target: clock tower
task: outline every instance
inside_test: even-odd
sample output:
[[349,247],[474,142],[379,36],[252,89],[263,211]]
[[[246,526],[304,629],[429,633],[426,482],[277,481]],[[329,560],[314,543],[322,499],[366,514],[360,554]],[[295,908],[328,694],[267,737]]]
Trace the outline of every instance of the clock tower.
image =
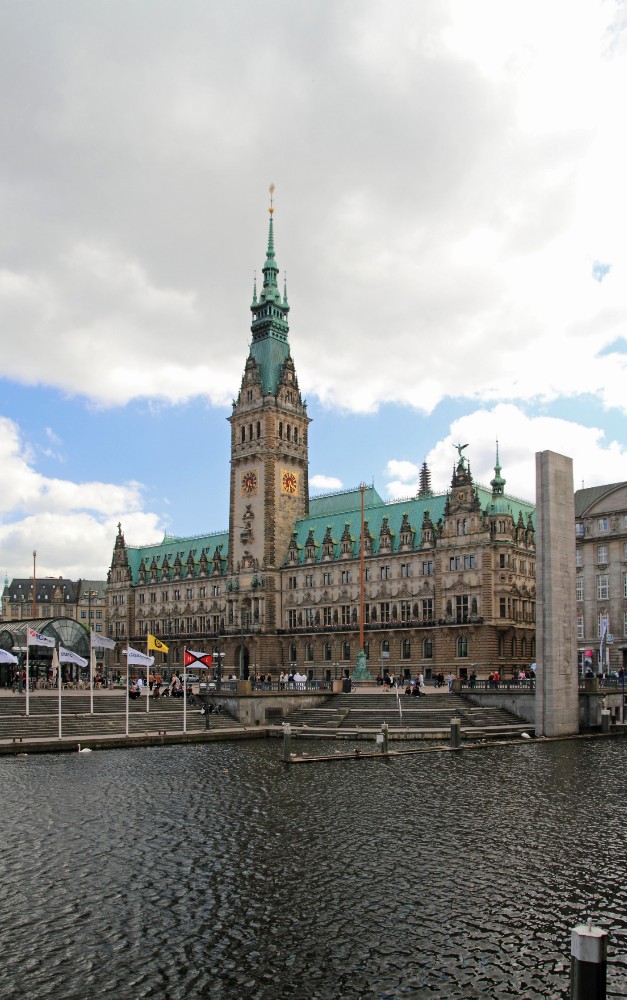
[[261,632],[276,628],[277,598],[280,587],[279,570],[285,559],[296,520],[308,514],[308,417],[305,403],[302,399],[288,341],[288,302],[285,282],[282,295],[278,286],[278,267],[275,259],[273,221],[274,208],[271,200],[267,251],[263,270],[263,285],[258,296],[255,278],[252,303],[252,339],[239,393],[230,416],[231,442],[230,510],[227,597],[231,622],[258,622]]

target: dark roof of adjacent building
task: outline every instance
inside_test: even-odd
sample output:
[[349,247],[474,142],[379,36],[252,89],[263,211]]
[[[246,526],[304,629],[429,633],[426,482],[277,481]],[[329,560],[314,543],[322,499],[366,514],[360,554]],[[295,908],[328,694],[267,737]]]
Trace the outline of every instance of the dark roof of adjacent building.
[[587,512],[601,500],[608,498],[615,491],[627,487],[627,481],[617,483],[585,488],[575,491],[575,517],[581,517],[585,516]]

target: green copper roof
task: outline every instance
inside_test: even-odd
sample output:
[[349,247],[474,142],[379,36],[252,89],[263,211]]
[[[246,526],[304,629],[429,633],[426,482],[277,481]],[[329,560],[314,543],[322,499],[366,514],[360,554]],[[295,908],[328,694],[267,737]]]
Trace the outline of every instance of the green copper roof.
[[274,251],[273,210],[271,205],[270,212],[268,243],[263,271],[263,286],[258,297],[255,279],[251,309],[253,318],[251,329],[253,337],[250,352],[258,365],[264,395],[276,395],[284,362],[289,356],[288,330],[288,320],[289,306],[287,300],[286,282],[282,298],[277,282],[278,272]]
[[[298,562],[304,561],[307,540],[314,542],[316,559],[321,559],[323,540],[328,531],[333,541],[333,558],[338,558],[341,551],[341,539],[347,528],[352,542],[352,554],[355,558],[359,553],[361,514],[360,490],[311,499],[309,516],[298,520],[295,525],[294,534],[299,551]],[[379,553],[379,535],[385,519],[392,537],[391,553],[398,552],[400,530],[405,514],[414,534],[414,549],[419,545],[424,513],[428,510],[431,521],[435,524],[444,516],[447,494],[443,493],[425,497],[385,503],[379,496],[373,486],[366,491],[364,507],[364,519],[372,539],[372,554]],[[535,523],[535,510],[532,504],[509,497],[501,497],[505,509],[516,521],[521,512],[526,525],[529,514]],[[491,491],[482,486],[476,486],[482,510],[488,513],[497,513],[491,509],[493,497]]]
[[[161,543],[139,547],[126,546],[126,550],[133,583],[137,585],[140,568],[143,564],[149,574],[153,561],[160,572],[165,558],[169,567],[167,579],[173,579],[175,563],[178,557],[183,565],[182,580],[186,576],[188,559],[191,553],[194,564],[194,576],[198,575],[200,568],[200,561],[204,551],[209,567],[209,572],[213,572],[213,558],[216,548],[221,547],[221,557],[223,564],[228,554],[228,530],[199,536],[179,537],[165,536]],[[159,582],[161,582],[161,572]]]

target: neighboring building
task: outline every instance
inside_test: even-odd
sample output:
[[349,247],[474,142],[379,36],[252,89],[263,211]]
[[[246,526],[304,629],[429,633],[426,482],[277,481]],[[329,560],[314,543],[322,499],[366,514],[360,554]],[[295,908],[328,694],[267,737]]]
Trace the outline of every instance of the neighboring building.
[[[580,669],[587,667],[586,659],[591,660],[593,672],[627,670],[627,482],[575,490],[576,540],[576,563],[577,635],[579,650]],[[603,634],[603,650],[601,640]]]
[[[108,599],[112,637],[141,646],[149,632],[171,644],[169,663],[180,664],[183,645],[209,652],[221,644],[225,673],[286,669],[294,662],[320,678],[354,666],[359,643],[361,502],[360,489],[310,499],[308,483],[308,417],[288,344],[288,304],[286,288],[278,290],[272,209],[261,293],[253,287],[251,342],[240,390],[232,409],[229,530],[190,538],[166,537],[160,545],[128,548],[119,524],[109,576]],[[466,674],[474,666],[481,676],[496,668],[506,676],[535,659],[535,541],[533,504],[507,496],[498,457],[490,490],[475,483],[460,445],[448,492],[432,493],[428,467],[424,464],[417,498],[385,504],[372,485],[364,493],[365,594],[364,599],[365,649],[373,675],[386,665],[395,671]]]
[[35,606],[33,608],[33,577],[27,578],[16,578],[9,582],[6,578],[2,598],[2,619],[6,622],[37,618],[62,616],[71,618],[86,626],[90,625],[92,630],[106,634],[106,581],[78,580],[74,581],[61,577],[37,577],[36,584],[37,590]]

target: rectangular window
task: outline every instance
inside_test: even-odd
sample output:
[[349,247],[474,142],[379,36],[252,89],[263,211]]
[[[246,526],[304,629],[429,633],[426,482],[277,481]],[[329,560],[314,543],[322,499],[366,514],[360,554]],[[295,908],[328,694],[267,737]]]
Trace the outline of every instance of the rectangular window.
[[145,592],[144,594],[143,592],[139,594],[139,604],[143,605],[144,603],[145,605]]
[[602,565],[608,563],[608,545],[599,545],[597,548],[597,563]]
[[411,564],[407,563],[403,563],[405,564],[401,564],[401,576],[406,578],[411,576]]
[[305,625],[309,627],[313,626],[315,623],[315,613],[313,608],[305,608]]
[[475,568],[475,554],[464,555],[464,569],[468,570]]
[[96,612],[96,619],[102,619],[102,611],[98,610]]
[[102,630],[102,624],[98,624],[97,622],[96,627],[96,632],[101,632]]
[[212,586],[212,592],[214,597],[216,597],[220,595],[220,584],[216,584]]
[[381,623],[390,621],[390,606],[389,602],[384,602],[380,604],[380,619]]
[[193,593],[193,588],[187,588],[186,591],[186,598],[189,599],[193,599],[194,594]]
[[407,621],[411,620],[411,602],[406,600],[402,600],[400,604],[400,616],[402,621]]
[[450,570],[452,571],[461,569],[462,563],[461,556],[455,556],[450,558]]
[[579,614],[577,617],[577,640],[583,640],[584,636],[584,622],[583,615]]
[[293,609],[288,611],[288,628],[296,628],[297,622],[297,613],[295,609]]
[[506,598],[499,598],[499,618],[507,618],[507,605]]
[[576,580],[576,601],[583,601],[583,576],[579,576]]
[[390,575],[390,569],[389,565],[385,565],[380,567],[380,579],[385,580],[389,579]]
[[161,594],[162,600],[163,602],[167,602],[169,598],[168,597],[168,591],[166,590],[167,591],[162,591],[162,596]]
[[155,604],[156,602],[156,593],[152,592],[150,594],[150,602],[151,604]]
[[627,599],[627,572],[623,577],[623,597]]
[[627,637],[627,609],[624,613],[624,636]]
[[576,550],[576,567],[581,567],[582,565],[582,551],[579,547]]
[[350,570],[342,570],[341,573],[341,582],[342,584],[346,584],[350,583]]
[[427,599],[422,599],[422,618],[425,620],[433,620],[433,598]]
[[603,632],[605,626],[605,632],[609,631],[609,625],[607,613],[603,613],[598,616],[597,631],[597,638],[600,639]]
[[326,586],[330,586],[332,583],[332,574],[329,572],[324,572],[323,575],[323,585]]
[[506,566],[506,555],[502,553],[499,556],[499,567],[501,568],[505,568]]
[[351,609],[349,605],[341,605],[341,621],[342,625],[346,625],[350,624]]
[[366,624],[370,623],[370,607],[369,603],[365,603],[367,604],[364,604],[364,623]]
[[469,600],[468,595],[460,595],[456,597],[456,621],[460,623],[467,617],[468,613]]
[[312,574],[306,574],[305,577],[305,586],[308,588],[312,588],[314,585],[314,575]]
[[576,538],[584,538],[585,530],[583,522],[576,522]]
[[332,611],[331,607],[327,606],[323,608],[323,622],[324,626],[330,626],[332,623]]
[[422,571],[424,576],[433,576],[433,560],[424,561],[422,565]]
[[297,580],[296,576],[291,576],[289,577],[288,578],[288,589],[292,590],[297,588]]
[[599,517],[597,520],[597,530],[600,532],[608,532],[608,517]]
[[200,599],[202,599],[206,598],[206,587],[202,585],[199,589],[199,595]]
[[174,592],[174,600],[180,600],[181,596],[181,594],[180,589],[175,589]]
[[606,574],[601,574],[596,577],[597,583],[597,600],[607,600],[609,597],[609,576]]

